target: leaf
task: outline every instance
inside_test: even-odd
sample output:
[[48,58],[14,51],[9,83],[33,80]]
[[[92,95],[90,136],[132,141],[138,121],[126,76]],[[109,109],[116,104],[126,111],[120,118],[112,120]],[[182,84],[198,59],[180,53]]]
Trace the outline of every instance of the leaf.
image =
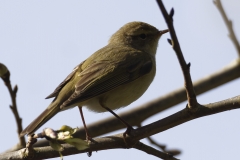
[[71,139],[67,139],[63,141],[65,142],[76,147],[78,150],[83,150],[89,148],[88,143],[85,141],[81,139],[77,138],[69,138]]
[[69,126],[65,125],[63,125],[59,130],[59,131],[63,131],[64,132],[69,131],[71,136],[73,134],[79,129],[75,128],[74,129]]
[[63,160],[63,156],[62,156],[61,152],[59,152],[61,160]]
[[64,150],[63,146],[56,140],[49,140],[49,143],[51,147],[55,150],[60,152]]

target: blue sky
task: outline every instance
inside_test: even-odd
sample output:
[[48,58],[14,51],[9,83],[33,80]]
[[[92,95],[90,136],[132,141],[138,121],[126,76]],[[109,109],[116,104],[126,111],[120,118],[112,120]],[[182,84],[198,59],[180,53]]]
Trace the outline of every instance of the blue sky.
[[[75,0],[69,1],[58,0],[46,1],[15,1],[0,1],[0,62],[5,64],[11,72],[12,85],[18,84],[19,90],[17,96],[17,102],[20,114],[23,119],[24,128],[45,109],[51,101],[43,99],[51,93],[60,82],[71,72],[73,68],[97,50],[106,45],[110,36],[124,24],[133,21],[143,21],[155,26],[160,29],[167,29],[166,24],[155,1],[144,0],[120,1],[103,0],[99,1],[79,1]],[[193,81],[197,80],[202,77],[215,72],[227,65],[237,58],[236,50],[228,37],[228,32],[221,16],[212,1],[190,0],[169,0],[163,2],[169,11],[173,6],[175,10],[174,21],[175,27],[183,53],[187,62],[191,62],[191,73]],[[240,110],[233,110],[191,121],[153,136],[155,140],[166,145],[171,149],[176,148],[182,150],[181,159],[207,160],[214,159],[223,160],[238,157],[240,128],[235,124],[239,119]],[[153,83],[144,95],[138,100],[125,108],[115,111],[119,113],[128,110],[183,86],[183,76],[174,52],[166,40],[171,36],[166,33],[160,40],[156,58],[157,62],[157,73]],[[9,95],[5,86],[0,81],[0,100],[1,112],[0,125],[5,131],[0,132],[0,137],[7,137],[2,139],[1,152],[11,147],[17,143],[16,126],[14,118],[8,106],[11,102]],[[205,104],[218,101],[239,95],[240,78],[197,97],[200,104]],[[134,158],[143,159],[158,159],[134,149],[117,149],[93,153],[91,159],[113,159],[118,160]],[[82,125],[77,108],[75,108],[58,114],[42,127],[39,131],[46,127],[59,128],[64,124],[74,127]],[[240,35],[240,25],[239,14],[240,2],[235,0],[223,0],[223,5],[228,15],[233,21],[237,37]],[[174,113],[185,107],[186,101],[147,120],[143,124],[150,123]],[[89,123],[111,116],[110,113],[94,113],[84,109],[85,120]],[[86,153],[72,156],[64,157],[65,160],[87,158]],[[106,135],[123,132],[123,129]],[[146,140],[141,141],[149,144]]]

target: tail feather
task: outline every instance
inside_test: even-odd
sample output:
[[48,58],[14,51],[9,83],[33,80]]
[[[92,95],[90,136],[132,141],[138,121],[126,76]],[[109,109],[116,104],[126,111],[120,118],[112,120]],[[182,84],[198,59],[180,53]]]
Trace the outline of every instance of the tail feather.
[[54,116],[60,111],[59,107],[55,106],[50,106],[52,107],[49,107],[44,111],[30,124],[22,131],[20,135],[21,137],[27,134],[28,134],[28,135],[33,133],[38,129],[50,119]]

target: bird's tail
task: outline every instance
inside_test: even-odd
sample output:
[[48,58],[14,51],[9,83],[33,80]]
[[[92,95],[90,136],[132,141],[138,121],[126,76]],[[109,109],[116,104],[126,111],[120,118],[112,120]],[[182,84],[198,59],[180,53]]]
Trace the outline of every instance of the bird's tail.
[[21,137],[27,134],[28,134],[28,135],[33,133],[38,129],[50,119],[57,114],[60,110],[60,109],[57,105],[57,104],[53,102],[54,103],[51,103],[49,107],[44,111],[30,124],[22,131],[20,135]]

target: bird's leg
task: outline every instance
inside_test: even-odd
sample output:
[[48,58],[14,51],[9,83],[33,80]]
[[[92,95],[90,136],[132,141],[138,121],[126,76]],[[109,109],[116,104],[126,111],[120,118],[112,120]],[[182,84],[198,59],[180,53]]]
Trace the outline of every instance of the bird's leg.
[[111,113],[117,118],[125,125],[127,126],[127,128],[133,129],[131,125],[129,124],[124,120],[120,117],[114,112],[109,108],[105,106],[102,105],[102,107]]
[[125,137],[126,139],[126,134],[130,135],[129,134],[131,130],[133,130],[132,126],[129,124],[124,120],[120,117],[114,112],[109,108],[104,105],[104,104],[100,102],[100,105],[105,109],[111,113],[124,124],[127,128],[125,132],[123,134],[124,140],[126,145],[127,145],[126,141]]
[[83,113],[82,108],[82,106],[78,106],[82,120],[86,134],[86,138],[87,142],[88,140],[92,141],[91,135],[90,137],[87,127],[86,126],[86,125]]

